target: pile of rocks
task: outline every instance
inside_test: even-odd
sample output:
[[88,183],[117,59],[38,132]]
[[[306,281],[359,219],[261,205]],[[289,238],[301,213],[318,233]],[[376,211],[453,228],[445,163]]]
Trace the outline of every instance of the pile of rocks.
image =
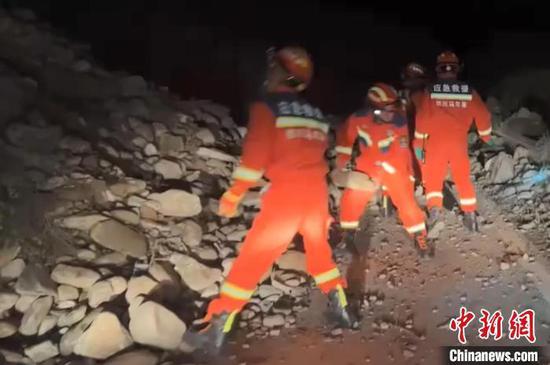
[[[259,209],[259,190],[247,194],[239,219],[227,220],[216,215],[219,196],[230,182],[230,176],[239,158],[239,147],[246,130],[233,123],[228,109],[208,101],[181,101],[165,89],[148,83],[141,77],[108,72],[94,63],[85,47],[58,36],[26,10],[8,14],[2,11],[0,17],[0,123],[7,131],[0,143],[0,153],[11,162],[0,167],[0,186],[5,193],[2,229],[18,220],[18,202],[30,200],[51,202],[46,209],[35,214],[44,230],[30,235],[15,224],[15,239],[4,239],[0,245],[0,339],[8,345],[0,351],[9,363],[37,363],[73,354],[100,360],[108,359],[106,364],[154,364],[161,362],[161,352],[179,349],[182,336],[197,318],[201,318],[210,299],[219,293],[219,287],[233,262],[252,219]],[[292,327],[296,321],[295,312],[305,308],[308,286],[303,252],[290,251],[277,262],[275,270],[267,272],[251,303],[243,313],[240,326],[248,328],[253,336],[277,335],[282,327]],[[157,349],[153,351],[138,348],[144,346]]]
[[[513,221],[523,231],[534,231],[545,232],[546,243],[550,238],[548,231],[550,224],[550,171],[547,167],[550,156],[550,138],[548,134],[548,125],[540,114],[521,106],[518,101],[528,99],[524,95],[513,103],[505,98],[488,97],[487,104],[492,116],[494,140],[497,146],[490,148],[471,148],[472,152],[470,161],[472,174],[479,186],[500,205],[504,208],[509,220]],[[470,137],[471,147],[474,147],[478,138],[472,133]]]
[[[49,271],[41,265],[28,263],[17,257],[19,249],[15,247],[1,251],[0,275],[4,285],[0,295],[0,339],[12,338],[22,349],[23,354],[0,348],[0,352],[11,362],[22,363],[40,362],[59,356],[77,355],[103,360],[131,347],[143,345],[165,350],[175,350],[180,348],[182,337],[208,299],[217,294],[223,275],[222,269],[186,254],[174,252],[167,261],[154,262],[144,271],[134,271],[133,275],[125,275],[126,255],[116,252],[98,255],[92,250],[82,250],[78,257],[65,257]],[[278,261],[278,270],[268,272],[251,303],[243,312],[240,327],[250,328],[250,336],[278,335],[281,327],[293,327],[296,321],[295,312],[304,309],[307,294],[304,257],[300,252],[290,251]],[[226,258],[221,264],[226,271],[231,265],[233,258]],[[302,304],[297,304],[297,298],[304,299]]]
[[504,206],[522,230],[528,230],[535,229],[543,231],[547,231],[550,226],[550,171],[545,166],[533,161],[528,150],[520,145],[514,148],[496,151],[490,150],[476,151],[471,159],[472,173],[480,186],[502,206]]

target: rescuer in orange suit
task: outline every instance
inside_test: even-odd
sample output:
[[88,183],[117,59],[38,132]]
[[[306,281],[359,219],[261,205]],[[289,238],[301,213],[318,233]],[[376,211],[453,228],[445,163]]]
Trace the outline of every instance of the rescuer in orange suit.
[[[350,158],[355,140],[358,139],[360,152],[355,161],[355,169],[367,175],[376,182],[378,186],[385,186],[388,194],[397,208],[399,216],[407,232],[414,238],[421,253],[427,253],[429,248],[426,241],[426,229],[424,212],[418,206],[414,196],[414,179],[412,175],[412,159],[409,142],[407,122],[403,108],[397,92],[394,88],[386,84],[378,83],[370,88],[367,97],[371,108],[357,112],[349,117],[338,133],[337,150],[337,164],[339,168],[345,168]],[[367,204],[376,193],[376,189],[355,189],[347,187],[344,191],[341,199],[340,210],[340,225],[343,230],[348,230],[348,239],[354,236],[356,231],[359,227],[360,218]]]
[[[402,85],[403,89],[400,92],[400,96],[405,106],[407,113],[409,128],[409,132],[410,142],[414,141],[415,121],[416,110],[421,100],[426,88],[429,83],[429,76],[425,67],[420,64],[415,62],[411,62],[405,66],[401,74]],[[421,161],[415,158],[413,161],[414,175],[417,182],[422,182]]]
[[460,61],[454,52],[447,51],[438,55],[436,68],[437,80],[425,92],[419,104],[416,114],[416,124],[414,145],[415,153],[423,164],[422,168],[425,191],[429,213],[429,226],[435,224],[440,216],[443,200],[442,192],[444,179],[450,166],[451,174],[459,196],[459,203],[464,215],[464,222],[467,228],[473,231],[478,231],[476,214],[477,204],[475,190],[470,175],[467,134],[474,121],[481,139],[487,143],[491,143],[491,134],[492,130],[490,114],[477,92],[468,83],[457,81],[460,68]]
[[400,92],[400,96],[403,102],[406,107],[408,120],[411,126],[411,130],[414,134],[414,116],[418,105],[421,99],[429,80],[428,74],[425,67],[415,62],[411,62],[405,66],[401,74],[402,86],[403,88]]
[[[415,129],[414,125],[416,106],[421,98],[425,88],[429,81],[426,69],[420,63],[412,62],[405,66],[401,73],[402,89],[398,91],[402,104],[405,109],[408,122],[408,130],[409,140],[413,142]],[[385,216],[390,216],[395,208],[385,189],[382,196],[382,202],[383,212]],[[421,183],[421,178],[420,163],[413,157],[413,175],[415,178],[415,182]]]
[[239,254],[221,288],[219,297],[210,302],[204,321],[210,325],[196,337],[208,347],[220,348],[226,333],[230,330],[236,314],[242,309],[252,296],[260,279],[287,248],[297,232],[303,236],[308,271],[313,277],[320,290],[328,295],[330,309],[343,327],[354,325],[348,314],[345,291],[346,283],[332,258],[332,252],[328,242],[328,230],[332,219],[329,214],[327,177],[328,167],[325,154],[328,147],[329,124],[319,109],[300,98],[298,93],[307,87],[313,75],[313,62],[304,49],[297,47],[285,47],[272,53],[269,58],[265,97],[250,106],[249,124],[239,167],[234,171],[232,185],[221,197],[219,211],[220,216],[233,217],[237,212],[238,206],[248,189],[257,184],[264,174],[272,184],[262,198],[261,209],[245,239]]

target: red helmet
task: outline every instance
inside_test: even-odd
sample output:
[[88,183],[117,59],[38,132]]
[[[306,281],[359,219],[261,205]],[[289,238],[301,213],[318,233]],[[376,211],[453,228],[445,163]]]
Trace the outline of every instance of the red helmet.
[[427,72],[425,68],[421,65],[417,63],[413,62],[412,62],[408,64],[405,67],[402,72],[401,77],[403,80],[408,80],[423,79],[427,77]]
[[457,64],[457,66],[460,62],[459,59],[455,53],[451,51],[444,51],[437,56],[437,63],[438,65],[443,64]]
[[400,100],[398,93],[395,88],[387,84],[383,83],[377,83],[369,88],[367,95],[368,100],[371,105],[377,108],[383,108],[389,105],[396,104]]
[[436,67],[436,72],[453,72],[458,73],[460,66],[460,60],[454,52],[450,51],[444,51],[437,56]]
[[289,75],[288,81],[290,81],[294,83],[298,89],[304,89],[311,81],[313,74],[313,63],[309,55],[306,50],[300,47],[292,47],[288,46],[280,49],[274,53],[273,58]]

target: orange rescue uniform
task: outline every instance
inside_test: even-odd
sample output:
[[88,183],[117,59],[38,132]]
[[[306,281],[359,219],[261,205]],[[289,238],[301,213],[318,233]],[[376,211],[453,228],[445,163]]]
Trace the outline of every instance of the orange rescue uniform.
[[[359,138],[360,154],[356,159],[356,170],[366,174],[380,185],[385,187],[387,193],[398,210],[399,216],[406,230],[412,235],[418,233],[426,233],[425,218],[414,197],[414,179],[412,175],[412,157],[410,151],[406,118],[396,112],[395,123],[384,123],[375,121],[376,116],[370,111],[361,111],[349,117],[339,132],[336,150],[338,154],[338,166],[343,168],[349,159],[354,141]],[[358,229],[360,218],[367,204],[371,199],[376,191],[364,191],[345,188],[341,201],[340,224],[343,229]]]
[[474,121],[479,135],[484,142],[490,141],[492,128],[490,114],[479,95],[467,83],[456,81],[438,81],[425,92],[417,108],[415,136],[414,144],[415,148],[424,150],[424,160],[422,164],[423,179],[428,208],[441,208],[443,203],[443,183],[450,164],[452,177],[457,189],[461,209],[465,212],[472,212],[476,210],[477,204],[475,190],[470,177],[470,170],[467,134]]
[[303,236],[308,271],[322,291],[326,293],[335,288],[341,293],[346,284],[332,258],[332,252],[328,242],[328,230],[331,220],[328,208],[328,189],[326,179],[328,167],[325,157],[328,141],[329,126],[319,109],[300,99],[296,94],[280,92],[266,95],[265,99],[252,105],[250,111],[249,129],[244,142],[240,165],[233,174],[234,182],[229,192],[237,201],[265,174],[272,184],[262,198],[261,209],[245,239],[241,250],[221,288],[220,297],[210,303],[205,320],[209,320],[214,314],[229,313],[235,315],[252,296],[259,280],[286,249],[297,232]]
[[[409,123],[409,133],[410,141],[414,141],[415,122],[416,118],[416,112],[422,100],[424,90],[422,89],[408,90],[406,89],[402,91],[402,99],[405,106],[406,113]],[[423,181],[422,176],[422,162],[420,161],[414,155],[413,160],[413,166],[414,176],[417,181],[421,182]],[[413,149],[414,145],[411,144],[410,148]]]

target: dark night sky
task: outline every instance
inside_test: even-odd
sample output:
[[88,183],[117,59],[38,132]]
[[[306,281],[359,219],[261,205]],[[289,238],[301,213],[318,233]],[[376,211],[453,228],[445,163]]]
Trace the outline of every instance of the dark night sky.
[[240,109],[254,94],[263,76],[264,50],[271,45],[279,45],[289,42],[304,45],[312,52],[316,65],[316,78],[309,95],[328,112],[349,112],[359,104],[369,83],[379,80],[397,82],[400,68],[409,61],[418,61],[432,67],[436,53],[448,47],[457,51],[466,63],[465,74],[483,91],[495,80],[504,75],[527,67],[543,67],[550,63],[550,53],[546,49],[550,36],[550,27],[547,23],[544,1],[465,0],[454,2],[407,1],[402,4],[392,1],[314,1],[310,0],[254,1],[196,0],[192,1],[100,0],[3,0],[7,6],[27,5],[70,37],[90,43],[95,57],[109,69],[131,71],[167,86],[184,97],[208,98],[232,106],[239,116]]

